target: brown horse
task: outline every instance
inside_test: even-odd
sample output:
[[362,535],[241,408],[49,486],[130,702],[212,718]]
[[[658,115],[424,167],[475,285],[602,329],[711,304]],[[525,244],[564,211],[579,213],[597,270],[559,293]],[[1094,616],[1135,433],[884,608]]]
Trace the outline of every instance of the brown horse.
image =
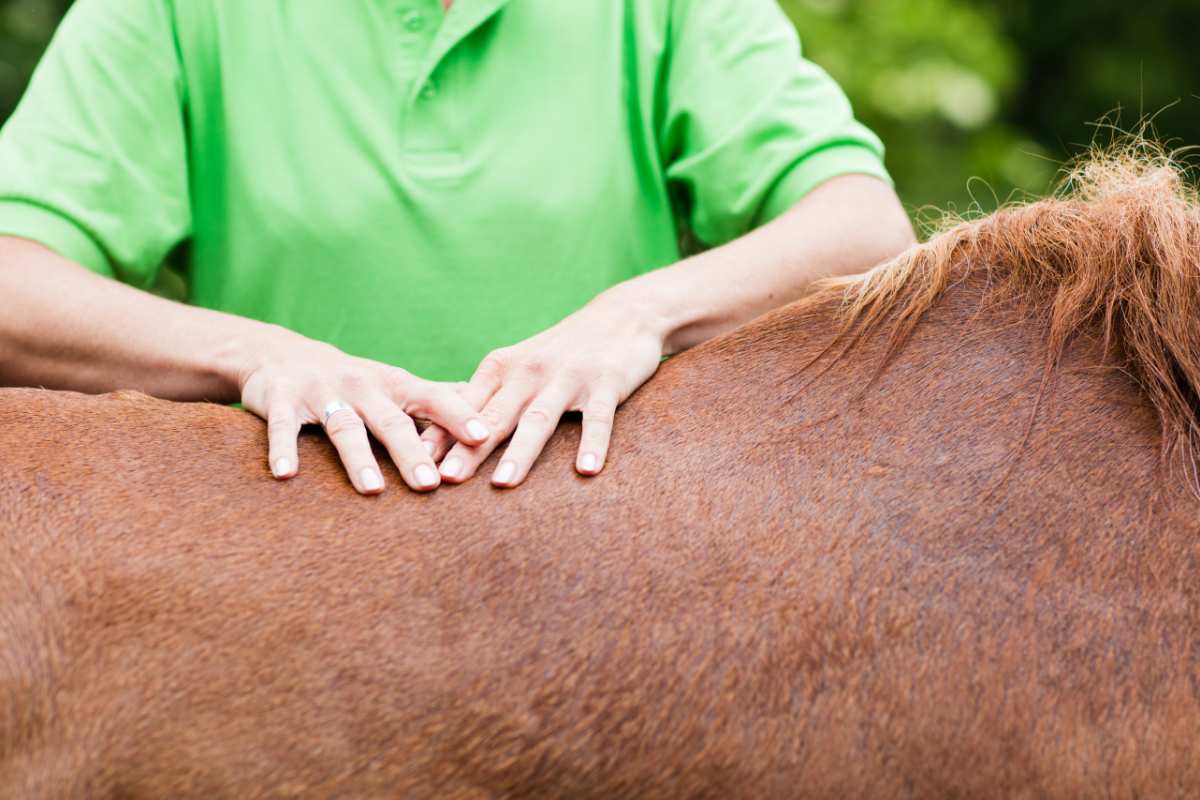
[[1161,159],[1125,154],[1090,164],[1074,174],[1070,193],[955,228],[890,265],[830,288],[672,361],[621,411],[610,470],[591,482],[571,474],[575,424],[562,429],[524,489],[501,493],[480,480],[425,496],[400,491],[364,500],[346,486],[330,447],[315,433],[302,441],[303,474],[285,485],[266,476],[262,422],[229,407],[170,404],[127,393],[98,397],[25,390],[0,391],[0,797],[39,798],[395,797],[416,798],[1196,797],[1200,791],[1200,503],[1194,497],[1200,375],[1200,210],[1175,169]]

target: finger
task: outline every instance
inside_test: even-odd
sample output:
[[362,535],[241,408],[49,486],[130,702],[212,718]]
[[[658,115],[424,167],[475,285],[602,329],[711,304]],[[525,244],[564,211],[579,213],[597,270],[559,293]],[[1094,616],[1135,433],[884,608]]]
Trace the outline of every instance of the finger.
[[596,391],[591,395],[582,410],[582,431],[580,448],[577,456],[576,467],[579,473],[586,476],[594,476],[602,470],[607,458],[618,400],[616,394],[606,391]]
[[465,399],[453,386],[427,381],[418,381],[409,389],[403,409],[412,416],[431,421],[444,429],[457,440],[475,446],[489,439],[490,430],[480,415],[479,410]]
[[[346,407],[330,415],[324,422],[325,431],[337,450],[349,477],[356,490],[365,495],[379,494],[384,488],[382,475],[370,446],[366,427],[359,413]],[[324,416],[323,409],[320,414]]]
[[416,491],[428,491],[436,488],[441,482],[434,462],[423,446],[413,419],[396,405],[384,397],[380,397],[361,405],[362,415],[368,428],[385,446],[407,485]]
[[473,374],[464,391],[464,397],[478,409],[482,409],[489,399],[497,393],[503,384],[505,369],[501,357],[495,353],[491,353],[483,359]]
[[546,390],[532,401],[522,413],[512,439],[492,477],[492,484],[510,489],[520,484],[528,474],[534,463],[558,425],[571,400],[571,394],[561,387],[554,387]]
[[[493,362],[486,359],[468,383],[459,385],[455,390],[463,399],[476,410],[482,410],[500,386],[498,368],[490,366]],[[435,462],[440,462],[445,456],[454,443],[454,438],[443,426],[432,424],[421,434],[426,449]]]
[[268,458],[271,471],[276,479],[284,480],[296,476],[298,469],[297,440],[301,425],[291,402],[278,401],[270,405],[267,416],[268,438]]
[[434,462],[440,462],[455,442],[453,438],[445,429],[438,425],[432,423],[421,435],[422,444],[426,452]]
[[492,434],[485,442],[475,447],[470,447],[460,442],[451,448],[440,468],[443,481],[459,484],[473,476],[478,468],[511,433],[516,426],[518,417],[533,395],[533,389],[525,384],[513,383],[504,386],[489,401],[480,415],[488,422]]

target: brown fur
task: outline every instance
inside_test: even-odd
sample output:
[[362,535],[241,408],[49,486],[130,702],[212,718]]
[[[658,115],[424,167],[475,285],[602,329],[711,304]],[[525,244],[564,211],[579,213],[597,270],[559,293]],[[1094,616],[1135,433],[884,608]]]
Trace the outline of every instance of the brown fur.
[[[577,423],[566,424],[522,490],[499,493],[480,480],[424,497],[396,490],[374,500],[355,497],[319,434],[303,436],[301,477],[281,486],[266,477],[262,422],[232,408],[170,404],[127,393],[97,397],[23,390],[0,391],[0,797],[826,798],[857,797],[1194,797],[1200,789],[1200,503],[1161,464],[1163,443],[1194,444],[1195,335],[1186,325],[1198,299],[1195,205],[1166,166],[1116,160],[1085,167],[1082,193],[1014,210],[951,232],[864,281],[828,290],[671,361],[620,413],[610,468],[594,481],[570,473]],[[893,338],[854,335],[897,324]],[[862,326],[840,337],[848,308]]]
[[1083,160],[1067,174],[1058,197],[1026,205],[1014,205],[971,223],[950,217],[950,229],[895,261],[860,277],[830,282],[833,292],[844,292],[849,302],[846,333],[853,331],[851,342],[874,331],[886,320],[895,320],[888,353],[897,352],[929,309],[957,279],[982,274],[988,283],[981,302],[1021,302],[1029,318],[1047,328],[1045,380],[1049,380],[1070,340],[1098,332],[1114,366],[1126,370],[1140,386],[1160,416],[1165,454],[1178,453],[1194,490],[1200,493],[1200,477],[1194,469],[1200,446],[1200,212],[1196,190],[1185,182],[1179,165],[1156,145],[1140,141]]

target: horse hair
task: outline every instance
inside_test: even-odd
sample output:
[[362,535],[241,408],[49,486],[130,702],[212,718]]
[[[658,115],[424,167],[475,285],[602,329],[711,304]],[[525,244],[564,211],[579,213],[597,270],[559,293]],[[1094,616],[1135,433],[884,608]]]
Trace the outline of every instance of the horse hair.
[[827,280],[814,299],[841,293],[845,299],[844,327],[840,337],[848,349],[891,322],[885,364],[908,340],[921,319],[952,285],[969,275],[986,278],[981,304],[1013,303],[1046,329],[1045,381],[1049,380],[1071,341],[1097,331],[1110,366],[1126,371],[1146,395],[1160,420],[1164,461],[1177,454],[1193,491],[1200,493],[1196,463],[1200,450],[1200,195],[1186,180],[1182,164],[1159,146],[1138,139],[1091,152],[1067,169],[1057,190],[1048,199],[1007,205],[991,215],[970,221],[948,214],[940,232],[921,245],[863,275]]

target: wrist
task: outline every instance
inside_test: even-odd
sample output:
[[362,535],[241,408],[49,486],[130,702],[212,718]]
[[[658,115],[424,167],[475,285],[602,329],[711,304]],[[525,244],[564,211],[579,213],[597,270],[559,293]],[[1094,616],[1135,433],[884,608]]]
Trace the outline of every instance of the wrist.
[[222,314],[222,324],[213,326],[214,335],[205,351],[204,367],[225,389],[233,397],[240,398],[246,382],[252,374],[271,358],[271,354],[284,347],[287,340],[299,337],[295,333],[280,326]]
[[615,328],[627,331],[633,336],[653,339],[665,353],[668,339],[673,331],[673,322],[655,287],[640,278],[636,278],[609,288],[596,297],[592,304],[617,321]]
[[652,271],[613,287],[607,292],[628,308],[661,343],[663,355],[674,355],[708,338],[702,333],[718,317],[708,294],[699,290],[696,283],[709,277],[700,258],[694,259]]

